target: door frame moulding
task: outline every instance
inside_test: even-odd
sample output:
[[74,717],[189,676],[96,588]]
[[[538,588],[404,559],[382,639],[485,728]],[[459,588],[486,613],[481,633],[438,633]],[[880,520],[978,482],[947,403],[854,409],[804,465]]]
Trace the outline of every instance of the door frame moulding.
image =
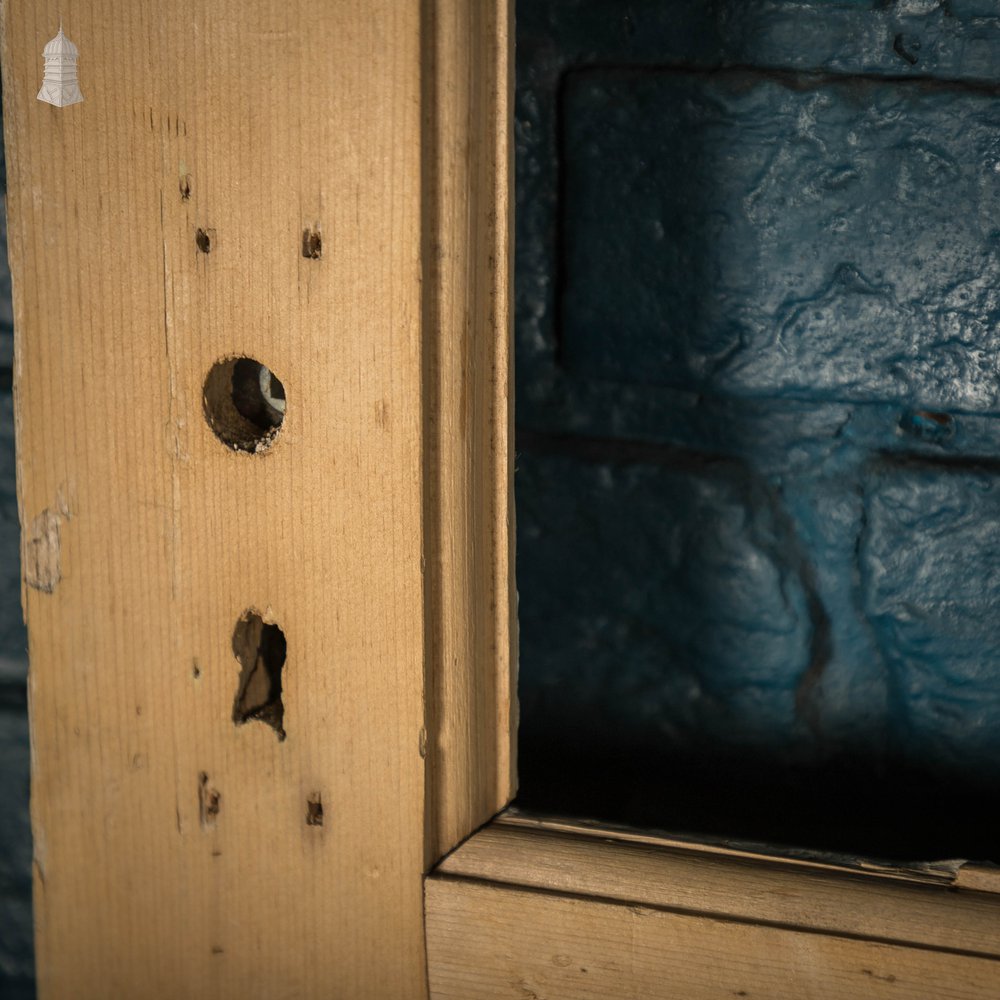
[[[77,0],[61,11],[79,52],[83,102],[63,109],[36,102],[41,47],[59,24],[56,0],[3,0],[2,50],[15,314],[18,480],[31,660],[36,929],[40,997],[330,995],[331,983],[353,997],[601,997],[609,995],[732,996],[815,996],[1000,997],[1000,885],[992,868],[877,870],[504,812],[516,786],[516,597],[514,583],[511,313],[512,3],[508,0],[313,5],[301,11],[274,0],[165,0],[153,9],[112,0]],[[237,351],[266,361],[288,391],[287,419],[259,455],[227,450],[203,418],[205,371]],[[277,624],[287,642],[280,703],[233,709],[251,687],[253,637]]]
[[909,999],[1000,997],[1000,874],[996,868],[956,863],[905,870],[846,859],[809,860],[573,821],[538,819],[510,810],[467,840],[427,877],[425,891],[431,996],[443,1000],[536,996],[578,1000],[614,995],[707,1000],[721,996],[787,998],[889,997],[904,992]]

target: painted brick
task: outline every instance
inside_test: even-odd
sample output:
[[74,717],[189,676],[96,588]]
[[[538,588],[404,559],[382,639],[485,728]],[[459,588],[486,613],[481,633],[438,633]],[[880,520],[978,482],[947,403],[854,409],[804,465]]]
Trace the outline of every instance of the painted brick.
[[[6,205],[0,190],[0,803],[4,804],[0,814],[0,994],[7,1000],[31,1000],[35,995],[31,868],[32,845],[29,815],[29,745],[25,681],[27,672],[26,635],[21,613],[20,592],[19,528],[15,484],[14,430],[11,373],[13,338],[10,276],[7,261]],[[0,180],[5,191],[5,170],[0,127]]]
[[[0,369],[11,367],[13,358],[13,319],[11,283],[7,251],[7,223],[6,202],[4,197],[0,197]],[[0,194],[6,191],[6,165],[2,147],[2,137],[0,137]]]
[[995,359],[1000,351],[1000,107],[992,94],[900,83],[814,80],[742,72],[701,74],[599,71],[572,75],[565,89],[566,148],[564,219],[566,271],[561,354],[570,371],[586,377],[657,383],[719,394],[869,401],[902,400],[939,408],[995,409],[1000,401]]
[[[992,551],[989,493],[998,458],[999,173],[1000,11],[984,0],[640,0],[618,5],[589,0],[547,0],[518,8],[516,323],[518,574],[521,619],[522,787],[527,802],[616,820],[872,851],[954,856],[996,853],[977,805],[995,781],[1000,751],[987,737],[998,680],[990,674],[988,624],[1000,618],[1000,584],[959,581],[963,560],[946,542]],[[674,561],[667,546],[675,526],[709,552],[717,542],[745,569],[760,547],[788,590],[796,642],[770,622],[781,605],[775,589],[723,562]],[[935,589],[909,590],[897,579],[948,559],[955,616],[970,628],[954,644],[931,612],[910,622],[906,608],[945,599]],[[917,514],[930,512],[951,478],[951,525],[936,538]],[[739,613],[744,578],[757,581],[761,630]],[[767,697],[750,698],[760,662],[775,671]],[[911,804],[928,796],[951,805],[916,821]],[[897,569],[876,579],[871,563],[899,550]],[[708,698],[685,701],[683,684],[693,671]],[[693,496],[704,500],[704,536],[692,524]],[[740,623],[741,659],[721,637],[736,634],[730,614]],[[584,776],[569,792],[567,776],[585,760]],[[659,614],[679,608],[684,625]]]
[[880,649],[890,669],[890,684],[894,692],[891,721],[903,758],[924,763],[951,776],[970,771],[985,783],[1000,778],[1000,665],[996,653],[998,598],[1000,591],[1000,483],[995,470],[964,470],[932,463],[880,463],[866,481],[866,519],[860,559],[866,609],[875,630]]
[[530,581],[530,600],[520,601],[521,646],[533,657],[519,684],[523,714],[550,718],[558,714],[592,719],[607,738],[621,727],[676,746],[726,744],[730,738],[770,747],[802,742],[805,727],[796,716],[796,692],[812,656],[811,581],[803,581],[786,517],[776,497],[735,462],[704,462],[692,455],[671,455],[659,464],[606,461],[599,453],[588,456],[522,454],[518,461],[520,578]]
[[25,997],[34,996],[33,982],[34,978],[31,897],[31,839],[28,809],[29,797],[29,749],[27,720],[24,699],[6,698],[0,688],[0,802],[4,803],[0,815],[0,996]]
[[14,432],[12,398],[10,391],[0,391],[0,684],[7,682],[23,683],[27,669],[27,638],[22,616],[20,593],[19,527],[15,489]]

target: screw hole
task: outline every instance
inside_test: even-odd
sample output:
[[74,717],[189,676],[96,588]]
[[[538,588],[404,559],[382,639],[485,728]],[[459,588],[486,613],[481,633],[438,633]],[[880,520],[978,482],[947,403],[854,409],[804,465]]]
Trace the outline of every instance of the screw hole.
[[302,240],[302,257],[309,259],[320,259],[322,256],[322,237],[319,230],[304,229]]
[[235,450],[253,453],[262,452],[269,447],[283,422],[286,406],[286,396],[283,384],[267,367],[251,357],[226,358],[213,365],[206,378],[203,389],[203,407],[208,424],[222,442]]
[[275,624],[265,623],[260,614],[251,609],[245,612],[237,623],[232,639],[232,648],[241,668],[233,712],[233,722],[238,726],[255,719],[271,726],[276,732],[280,741],[287,737],[283,727],[282,672],[286,660],[287,645],[283,631]]
[[307,805],[306,824],[312,826],[322,826],[324,817],[321,796],[319,793],[312,793],[307,800]]
[[209,786],[209,775],[203,771],[199,773],[199,787],[198,785],[200,823],[203,828],[214,826],[221,809],[221,795],[217,789]]

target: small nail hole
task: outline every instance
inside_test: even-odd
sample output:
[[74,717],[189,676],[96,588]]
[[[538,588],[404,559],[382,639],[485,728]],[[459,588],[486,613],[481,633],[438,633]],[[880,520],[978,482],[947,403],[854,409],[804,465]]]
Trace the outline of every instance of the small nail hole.
[[206,377],[203,389],[203,408],[209,426],[222,442],[235,450],[253,453],[263,452],[271,445],[283,421],[286,407],[286,396],[283,384],[268,368],[255,359],[244,357],[222,359],[213,366]]
[[307,805],[306,824],[312,826],[323,826],[323,807],[320,793],[312,793],[307,800]]
[[205,771],[199,773],[199,814],[202,827],[214,826],[221,807],[221,794],[214,788],[209,787],[208,783],[209,779],[208,775]]
[[200,228],[196,232],[196,245],[201,252],[207,254],[211,253],[212,241],[210,232]]
[[322,237],[320,231],[307,228],[304,230],[302,240],[302,257],[309,259],[320,259],[322,256]]
[[233,652],[241,667],[232,717],[234,724],[241,725],[252,720],[258,720],[272,727],[282,741],[287,736],[283,727],[282,676],[287,649],[284,633],[277,625],[264,622],[261,616],[251,609],[245,612],[237,623],[232,639]]

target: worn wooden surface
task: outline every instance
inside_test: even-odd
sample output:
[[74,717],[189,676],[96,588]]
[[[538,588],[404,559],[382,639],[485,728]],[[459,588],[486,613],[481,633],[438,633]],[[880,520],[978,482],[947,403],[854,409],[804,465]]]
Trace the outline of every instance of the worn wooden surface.
[[976,891],[951,891],[949,885],[928,876],[926,881],[917,881],[918,876],[864,874],[828,866],[725,853],[648,838],[644,844],[594,833],[553,832],[499,821],[478,832],[441,863],[437,873],[539,890],[620,900],[624,903],[710,915],[736,920],[804,928],[831,933],[859,935],[917,945],[979,953],[1000,958],[1000,897]]
[[995,894],[958,889],[939,870],[864,873],[835,865],[766,857],[720,847],[707,848],[655,836],[534,822],[516,816],[491,823],[454,851],[428,879],[426,890],[430,984],[434,998],[540,997],[563,1000],[616,996],[691,999],[737,996],[777,998],[912,997],[1000,998],[1000,899]]
[[917,859],[885,858],[776,844],[771,845],[728,838],[672,834],[659,830],[620,826],[582,817],[572,818],[537,814],[512,805],[496,817],[496,826],[541,832],[559,833],[591,840],[598,839],[632,845],[647,845],[660,849],[668,849],[754,861],[768,866],[781,865],[813,871],[831,871],[850,875],[881,876],[904,882],[1000,894],[1000,867],[991,862],[959,858]]
[[509,334],[512,207],[508,197],[510,177],[512,3],[508,0],[438,0],[425,4],[425,229],[428,295],[425,301],[427,422],[425,430],[427,519],[426,574],[428,676],[428,862],[433,862],[505,805],[513,795],[515,779],[516,653],[513,564],[511,345]]
[[[507,443],[506,255],[506,18],[485,5],[394,3],[165,0],[152,6],[117,0],[4,0],[2,54],[15,303],[19,492],[26,569],[24,602],[30,633],[36,932],[41,997],[419,997],[425,993],[421,876],[437,845],[458,838],[505,801],[509,789]],[[202,385],[213,362],[236,353],[260,359],[285,385],[288,414],[269,451],[239,454],[217,441],[202,414]],[[240,671],[231,643],[238,618],[251,607],[285,632],[283,741],[261,721],[232,722]],[[62,110],[37,102],[42,49],[60,20],[79,49],[83,103]],[[431,61],[427,24],[439,25],[439,52]],[[438,321],[426,358],[421,330]],[[441,764],[441,780],[425,783],[425,768]],[[425,596],[421,557],[434,566]],[[449,362],[434,385],[435,359]]]
[[436,1000],[491,1000],[537,998],[548,1000],[605,1000],[610,997],[668,1000],[716,1000],[739,997],[773,1000],[845,1000],[905,997],[909,1000],[980,1000],[1000,998],[1000,963],[995,959],[899,945],[882,941],[715,919],[614,900],[528,890],[441,876],[427,880],[428,951],[431,995]]

